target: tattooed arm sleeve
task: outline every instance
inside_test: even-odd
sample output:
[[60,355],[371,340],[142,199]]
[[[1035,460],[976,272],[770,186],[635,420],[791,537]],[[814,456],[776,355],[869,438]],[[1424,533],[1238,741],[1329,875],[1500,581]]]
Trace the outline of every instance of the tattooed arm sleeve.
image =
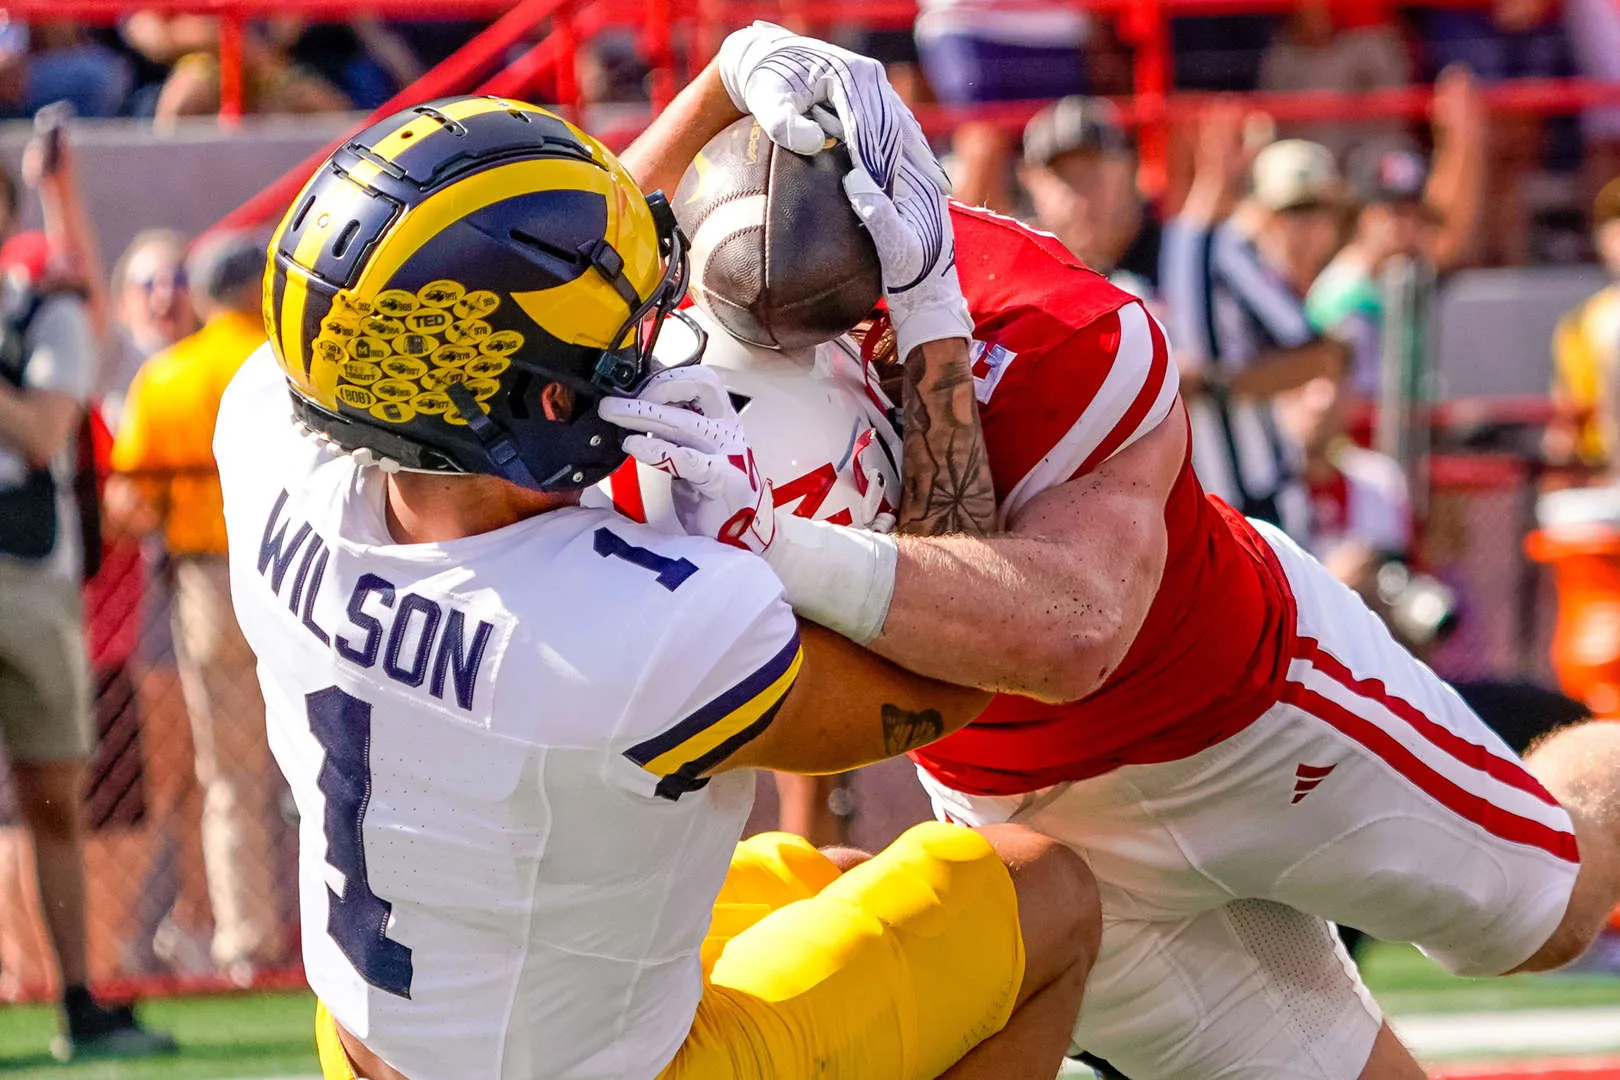
[[993,484],[976,402],[967,341],[950,338],[916,347],[906,361],[903,390],[904,429],[900,531],[916,535],[987,535],[994,527],[996,508]]

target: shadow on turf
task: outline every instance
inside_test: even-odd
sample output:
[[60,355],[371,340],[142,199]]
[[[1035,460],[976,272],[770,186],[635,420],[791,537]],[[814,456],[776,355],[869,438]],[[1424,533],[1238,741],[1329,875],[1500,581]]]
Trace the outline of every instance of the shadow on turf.
[[59,1062],[45,1049],[29,1054],[0,1054],[0,1076],[30,1069],[48,1069],[68,1073],[75,1069],[98,1069],[123,1065],[153,1067],[162,1062],[183,1066],[186,1076],[218,1069],[216,1075],[233,1076],[245,1059],[287,1057],[312,1054],[311,1040],[283,1040],[279,1041],[256,1041],[249,1044],[184,1043],[174,1052],[139,1058],[124,1058],[101,1056],[83,1057],[70,1062]]
[[36,1053],[18,1056],[12,1056],[0,1055],[0,1073],[4,1073],[27,1068],[43,1068],[55,1066],[61,1064],[44,1049]]

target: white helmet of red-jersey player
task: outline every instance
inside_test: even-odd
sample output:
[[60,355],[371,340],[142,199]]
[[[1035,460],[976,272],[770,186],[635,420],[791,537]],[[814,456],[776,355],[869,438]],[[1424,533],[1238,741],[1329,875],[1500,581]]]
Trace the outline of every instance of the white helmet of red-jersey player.
[[[809,349],[782,352],[752,346],[733,339],[699,308],[688,312],[710,334],[702,363],[719,371],[736,404],[759,468],[772,481],[776,507],[799,516],[885,531],[893,526],[898,494],[899,438],[889,418],[890,403],[862,365],[858,347],[846,337]],[[604,496],[623,514],[671,532],[680,532],[671,501],[669,476],[630,461],[587,494],[586,505],[602,505]],[[690,356],[691,332],[677,320],[667,320],[661,330],[655,356]]]

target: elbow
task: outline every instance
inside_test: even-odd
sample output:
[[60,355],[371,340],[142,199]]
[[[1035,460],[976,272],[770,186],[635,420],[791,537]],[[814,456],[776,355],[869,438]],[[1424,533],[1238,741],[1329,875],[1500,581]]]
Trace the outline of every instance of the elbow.
[[950,686],[946,696],[938,700],[943,720],[938,737],[952,733],[966,726],[978,717],[989,705],[993,696],[990,691],[972,687]]
[[1057,704],[1078,701],[1090,696],[1103,686],[1117,669],[1129,646],[1123,617],[1105,617],[1055,630],[1029,660],[1027,669],[1033,677],[1021,692],[1043,702]]

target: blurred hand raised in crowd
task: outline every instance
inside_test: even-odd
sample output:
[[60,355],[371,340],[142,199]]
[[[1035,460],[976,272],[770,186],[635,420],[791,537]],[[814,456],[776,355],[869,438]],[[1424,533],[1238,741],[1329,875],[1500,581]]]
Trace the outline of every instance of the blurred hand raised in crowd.
[[1492,13],[1492,20],[1498,29],[1509,32],[1518,32],[1531,29],[1541,24],[1551,12],[1555,0],[1495,0]]
[[1436,132],[1458,136],[1475,133],[1483,129],[1488,110],[1476,79],[1465,65],[1453,64],[1441,71],[1435,81],[1431,117],[1431,124]]
[[1194,176],[1180,216],[1211,226],[1227,215],[1246,188],[1247,178],[1254,156],[1270,139],[1270,119],[1263,114],[1252,112],[1237,102],[1221,101],[1203,112],[1198,118],[1194,143]]

